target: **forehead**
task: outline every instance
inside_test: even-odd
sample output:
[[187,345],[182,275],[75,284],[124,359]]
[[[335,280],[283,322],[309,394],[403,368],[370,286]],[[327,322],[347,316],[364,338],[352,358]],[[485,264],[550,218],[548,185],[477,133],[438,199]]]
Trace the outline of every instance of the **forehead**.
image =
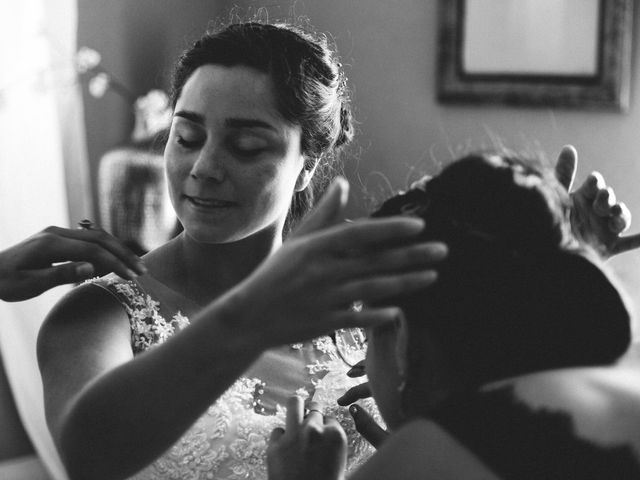
[[185,84],[176,105],[176,110],[188,110],[202,113],[206,116],[214,113],[225,116],[259,115],[282,120],[277,108],[275,93],[271,79],[267,74],[246,66],[235,66],[227,67],[219,65],[203,65],[194,71]]

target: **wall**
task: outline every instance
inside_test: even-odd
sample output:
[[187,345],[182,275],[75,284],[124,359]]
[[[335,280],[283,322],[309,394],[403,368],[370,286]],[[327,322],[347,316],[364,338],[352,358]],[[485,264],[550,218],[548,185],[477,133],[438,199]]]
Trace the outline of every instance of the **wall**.
[[[241,10],[249,6],[269,5],[271,18],[305,14],[319,30],[331,32],[338,46],[354,91],[355,116],[359,123],[358,145],[346,163],[346,173],[352,184],[352,215],[361,215],[372,204],[364,198],[380,199],[393,189],[402,187],[422,173],[435,173],[440,165],[466,149],[493,145],[497,138],[511,148],[544,151],[552,159],[564,144],[573,143],[580,153],[579,182],[592,170],[598,169],[640,220],[640,110],[637,95],[640,77],[635,71],[638,63],[640,35],[634,37],[631,107],[626,114],[531,108],[444,106],[435,101],[437,0],[280,0],[275,7],[272,1],[227,1],[215,2],[156,0],[118,1],[80,0],[80,37],[90,46],[101,48],[106,61],[112,62],[121,74],[132,80],[140,93],[159,83],[159,76],[166,64],[165,55],[171,55],[184,44],[183,38],[201,27],[207,19],[237,4]],[[124,108],[115,101],[108,105],[89,100],[87,111],[90,151],[93,162],[97,154],[126,135],[131,127]],[[640,291],[640,254],[632,253],[614,260],[612,264],[634,292]],[[637,8],[634,24],[640,13]]]

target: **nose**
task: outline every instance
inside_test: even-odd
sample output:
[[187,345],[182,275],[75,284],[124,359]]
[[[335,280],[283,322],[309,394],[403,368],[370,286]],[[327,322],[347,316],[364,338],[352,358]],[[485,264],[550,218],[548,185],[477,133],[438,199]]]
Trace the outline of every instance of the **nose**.
[[196,159],[191,168],[190,175],[194,179],[220,181],[224,180],[225,176],[225,162],[223,149],[219,146],[206,144],[200,151]]

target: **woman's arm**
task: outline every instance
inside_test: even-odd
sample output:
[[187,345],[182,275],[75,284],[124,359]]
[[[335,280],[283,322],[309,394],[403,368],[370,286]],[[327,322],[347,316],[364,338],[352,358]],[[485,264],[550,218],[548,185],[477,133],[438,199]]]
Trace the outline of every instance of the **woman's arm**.
[[73,291],[57,305],[45,321],[38,340],[38,356],[44,384],[46,413],[53,436],[72,478],[125,478],[147,465],[164,452],[259,355],[261,342],[249,332],[234,331],[234,321],[226,321],[224,308],[210,309],[209,314],[216,320],[200,319],[159,347],[149,350],[132,361],[129,321],[121,305],[107,292],[95,286],[85,285]]

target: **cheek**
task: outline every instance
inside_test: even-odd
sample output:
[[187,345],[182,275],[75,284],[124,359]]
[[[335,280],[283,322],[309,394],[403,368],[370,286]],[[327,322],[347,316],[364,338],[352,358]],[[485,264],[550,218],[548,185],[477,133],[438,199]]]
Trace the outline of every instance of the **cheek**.
[[294,190],[296,177],[292,176],[290,171],[277,164],[266,164],[248,168],[238,176],[243,181],[245,190],[253,192],[252,195],[259,206],[265,209],[272,209],[281,210],[284,208],[288,209]]

